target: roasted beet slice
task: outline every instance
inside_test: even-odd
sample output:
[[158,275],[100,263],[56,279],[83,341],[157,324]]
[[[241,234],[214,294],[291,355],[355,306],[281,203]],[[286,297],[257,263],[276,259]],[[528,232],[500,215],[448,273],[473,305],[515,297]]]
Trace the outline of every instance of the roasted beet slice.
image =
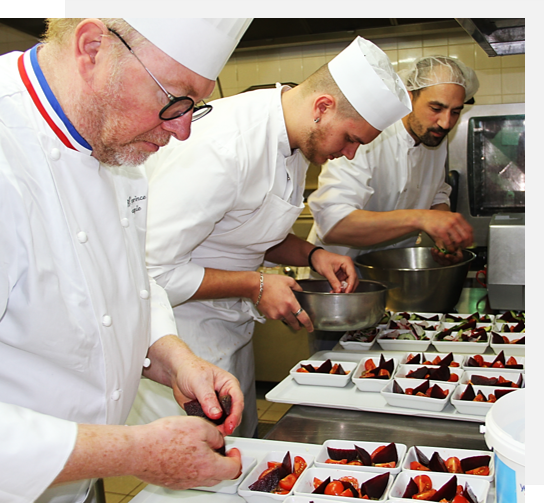
[[320,367],[316,369],[316,372],[321,373],[330,373],[330,372],[332,369],[332,363],[330,359],[328,359],[320,365]]
[[414,389],[413,394],[415,395],[419,392],[424,393],[429,389],[429,385],[430,386],[428,381],[425,381],[422,383]]
[[407,360],[406,363],[407,364],[417,364],[421,363],[421,354],[419,353],[415,355],[412,358]]
[[331,481],[331,477],[327,477],[321,484],[312,491],[312,494],[324,494],[327,486]]
[[402,494],[402,498],[411,499],[412,497],[413,496],[419,492],[419,490],[418,486],[413,479],[414,478],[410,478],[410,480],[407,486],[403,495]]
[[217,398],[221,406],[223,413],[221,417],[217,419],[212,419],[207,417],[204,412],[200,403],[196,399],[191,401],[184,404],[184,409],[187,415],[201,417],[210,421],[217,425],[223,424],[226,418],[230,413],[232,404],[232,400],[229,394],[221,397],[216,393]]
[[361,493],[364,497],[365,493],[370,499],[380,499],[384,492],[387,486],[389,479],[390,473],[386,472],[370,479],[363,483],[361,487]]
[[378,367],[379,369],[383,369],[388,371],[390,375],[393,373],[394,369],[394,362],[392,358],[386,361],[382,354],[380,358],[380,362]]
[[444,366],[449,366],[453,361],[454,360],[453,353],[450,352],[450,353],[445,356],[440,362],[439,365]]
[[428,466],[429,467],[431,471],[448,473],[448,470],[444,460],[443,459],[437,451],[435,451],[430,459]]
[[353,485],[349,482],[344,480],[345,481],[341,481],[343,485],[344,490],[350,490],[351,493],[353,498],[359,498],[359,494],[358,492]]
[[464,488],[462,494],[469,502],[470,503],[478,503],[478,500],[476,496],[468,484],[469,483],[466,483]]
[[450,379],[451,373],[449,368],[446,364],[446,366],[441,365],[436,369],[432,369],[429,378],[430,379],[432,380],[447,381]]
[[425,379],[428,374],[430,371],[427,367],[423,366],[413,371],[411,371],[405,376],[407,377],[419,379]]
[[355,444],[355,449],[357,453],[358,457],[365,467],[366,466],[370,466],[372,465],[372,461],[371,456],[365,449],[356,445]]
[[525,324],[523,321],[519,321],[514,327],[511,327],[511,332],[514,333],[521,333],[525,328]]
[[523,338],[518,339],[515,343],[516,344],[525,344],[525,336],[521,337]]
[[504,351],[501,351],[495,358],[493,361],[491,366],[494,366],[492,365],[499,362],[503,364],[504,366],[506,362],[504,354]]
[[466,401],[473,401],[476,396],[473,386],[470,384],[468,384],[465,390],[461,395],[460,399]]
[[489,466],[490,461],[492,456],[486,455],[477,455],[479,456],[474,456],[462,459],[460,462],[462,468],[465,473],[470,470],[484,466]]
[[274,490],[277,486],[280,480],[287,476],[287,472],[286,474],[280,465],[259,479],[249,486],[249,489],[253,491],[264,492],[270,492]]
[[523,382],[523,378],[521,374],[520,374],[518,379],[517,384],[516,382],[518,388],[521,388]]
[[505,342],[502,335],[499,334],[493,331],[491,333],[492,341],[490,341],[494,344],[504,344]]
[[439,489],[437,491],[431,499],[433,501],[439,502],[443,499],[449,501],[455,497],[457,488],[457,478],[455,475],[448,481]]
[[497,400],[507,394],[511,392],[515,391],[515,389],[496,389],[494,393]]
[[429,458],[417,447],[415,447],[415,451],[417,458],[419,462],[420,463],[426,467],[430,466],[429,465]]
[[470,367],[480,367],[480,365],[477,360],[476,361],[473,357],[469,357],[467,361],[466,365]]
[[448,393],[439,386],[436,384],[432,387],[430,396],[433,398],[440,399],[444,399],[447,397]]
[[487,377],[479,375],[473,375],[470,379],[473,385],[480,385],[493,386],[497,384],[498,380],[498,378],[494,377]]
[[345,459],[350,462],[356,459],[358,454],[357,450],[353,449],[339,449],[335,448],[327,447],[328,454],[330,459],[337,461]]
[[341,364],[338,364],[338,365],[335,372],[336,375],[346,375],[346,373]]
[[395,443],[390,443],[378,451],[372,458],[372,463],[377,464],[384,463],[388,463],[392,461],[396,463],[398,462],[398,455]]
[[404,394],[404,391],[400,385],[398,384],[396,380],[394,380],[393,383],[393,393]]
[[311,373],[315,373],[316,371],[315,367],[309,364],[301,364],[301,367]]
[[285,476],[293,472],[290,452],[288,451],[284,457],[284,458],[281,465],[286,474]]

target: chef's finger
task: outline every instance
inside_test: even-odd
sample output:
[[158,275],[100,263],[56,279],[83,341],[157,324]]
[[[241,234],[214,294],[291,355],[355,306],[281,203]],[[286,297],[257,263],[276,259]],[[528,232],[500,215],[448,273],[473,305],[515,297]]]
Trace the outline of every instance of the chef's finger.
[[238,448],[231,448],[230,450],[226,452],[226,457],[235,459],[239,461],[240,463],[240,469],[238,473],[233,479],[235,479],[239,477],[242,473],[242,465],[241,454]]
[[302,329],[304,326],[309,332],[313,332],[313,325],[307,313],[303,309],[296,317],[292,312],[291,316],[286,316],[286,320],[293,329],[298,330]]

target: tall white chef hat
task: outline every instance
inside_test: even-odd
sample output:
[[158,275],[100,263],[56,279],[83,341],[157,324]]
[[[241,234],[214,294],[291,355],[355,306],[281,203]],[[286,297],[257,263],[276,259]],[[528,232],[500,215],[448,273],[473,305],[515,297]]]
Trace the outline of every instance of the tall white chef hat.
[[395,72],[386,54],[374,44],[361,37],[357,37],[354,41],[328,64],[331,75],[346,98],[362,117],[380,132],[412,111],[411,101],[408,93],[402,81]]
[[253,18],[185,18],[181,24],[180,19],[174,18],[163,19],[145,18],[124,18],[129,24],[148,40],[172,58],[196,73],[210,80],[216,80]]

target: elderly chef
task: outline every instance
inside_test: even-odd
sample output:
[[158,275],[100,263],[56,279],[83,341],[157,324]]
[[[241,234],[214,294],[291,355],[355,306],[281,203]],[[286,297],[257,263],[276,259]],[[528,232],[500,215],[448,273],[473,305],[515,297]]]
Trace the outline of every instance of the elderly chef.
[[[334,291],[340,292],[343,280],[349,293],[358,284],[352,259],[319,249],[289,232],[303,207],[305,177],[309,161],[320,164],[334,157],[353,157],[359,145],[371,142],[382,130],[411,111],[408,94],[384,53],[372,43],[359,37],[334,59],[295,88],[277,85],[275,89],[253,91],[213,102],[214,113],[197,124],[187,142],[169,146],[149,161],[146,167],[150,175],[149,224],[147,260],[150,273],[165,289],[173,306],[179,334],[195,353],[232,373],[240,380],[245,398],[244,418],[238,434],[251,437],[255,434],[258,423],[256,405],[252,340],[254,321],[265,322],[258,310],[267,318],[284,320],[294,328],[313,328],[308,316],[301,308],[292,291],[302,288],[289,276],[262,274],[256,270],[266,261],[297,266],[310,266],[328,279]],[[179,412],[177,405],[153,383],[143,382],[130,419],[138,422]]]
[[318,189],[309,196],[309,205],[315,220],[308,240],[328,250],[355,258],[362,253],[390,247],[407,247],[415,245],[418,233],[424,231],[434,240],[440,249],[447,249],[451,254],[437,253],[437,258],[444,260],[462,257],[462,248],[472,245],[473,235],[472,228],[460,214],[451,212],[449,197],[452,188],[445,182],[445,165],[447,153],[447,142],[443,141],[457,122],[465,103],[473,97],[479,86],[475,72],[456,59],[444,56],[426,56],[415,61],[401,73],[412,100],[412,112],[386,129],[375,142],[359,149],[353,159],[336,159],[328,162],[321,171]]
[[[177,19],[131,20],[49,20],[46,41],[23,53],[15,52],[0,56],[0,355],[0,502],[90,502],[92,478],[133,474],[147,482],[181,488],[197,485],[210,485],[236,476],[240,469],[240,454],[233,449],[226,458],[214,452],[241,420],[243,396],[235,377],[195,356],[179,338],[166,293],[148,277],[144,255],[147,205],[147,180],[138,165],[174,137],[186,140],[195,114],[210,110],[198,102],[211,93],[217,76],[250,21],[194,19],[180,31]],[[175,417],[136,427],[123,426],[136,394],[141,373],[172,388],[180,402],[197,398],[211,418],[222,415],[214,392],[232,395],[232,412],[220,430],[201,418]]]

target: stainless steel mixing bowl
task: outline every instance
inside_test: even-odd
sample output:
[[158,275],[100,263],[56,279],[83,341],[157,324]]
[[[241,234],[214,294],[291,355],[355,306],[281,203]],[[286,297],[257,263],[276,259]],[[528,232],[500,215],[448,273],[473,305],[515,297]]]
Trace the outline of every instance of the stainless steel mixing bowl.
[[392,311],[435,312],[447,312],[453,310],[459,300],[471,261],[475,258],[475,254],[468,250],[463,250],[464,261],[454,265],[442,266],[433,259],[430,247],[413,247],[378,251],[358,256],[354,261],[364,278],[399,286],[387,292],[386,308]]
[[385,313],[385,305],[387,286],[375,281],[362,280],[354,293],[330,293],[331,289],[328,280],[299,280],[299,285],[303,288],[302,292],[294,292],[301,306],[308,314],[316,330],[331,331],[343,331],[361,329],[376,326]]

